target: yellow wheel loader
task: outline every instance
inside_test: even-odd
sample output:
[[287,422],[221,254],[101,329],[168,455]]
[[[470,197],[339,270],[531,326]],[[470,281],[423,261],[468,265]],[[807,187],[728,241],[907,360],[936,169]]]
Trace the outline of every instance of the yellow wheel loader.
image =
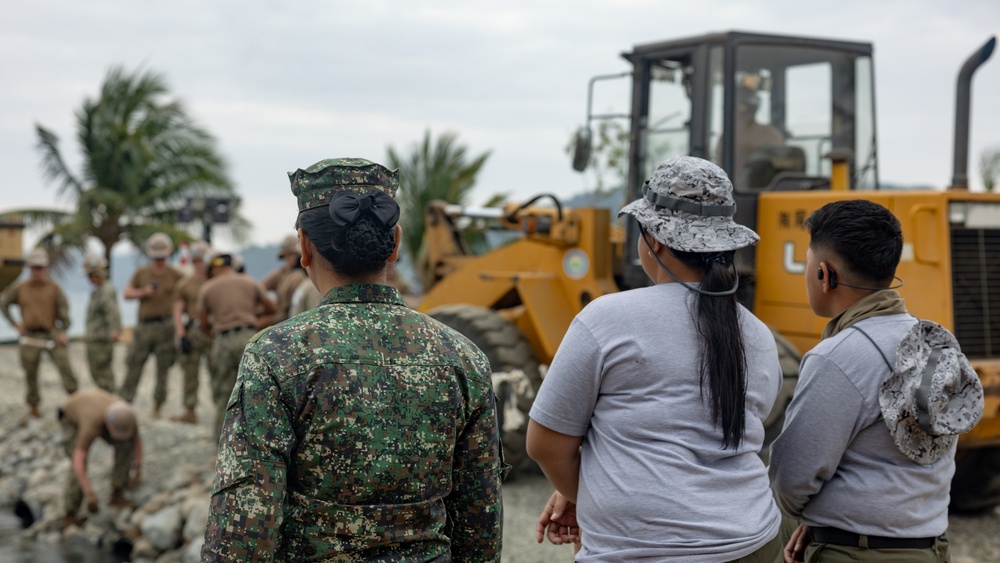
[[[970,92],[973,72],[992,55],[995,37],[973,53],[961,68],[957,82],[953,179],[947,190],[892,190],[879,184],[872,47],[870,43],[737,32],[727,32],[636,46],[623,56],[631,65],[632,87],[627,185],[617,207],[639,197],[641,185],[659,163],[673,156],[690,155],[712,160],[726,170],[736,187],[737,221],[758,231],[761,243],[736,255],[742,281],[739,299],[775,331],[786,379],[781,395],[766,424],[769,439],[777,435],[795,385],[800,355],[818,342],[826,320],[815,316],[808,305],[803,277],[808,233],[803,226],[808,215],[829,201],[861,197],[887,206],[901,221],[905,244],[898,273],[906,283],[899,291],[914,315],[936,321],[953,331],[979,374],[987,395],[984,417],[977,427],[961,438],[951,499],[954,510],[980,510],[1000,504],[1000,194],[969,192],[967,185]],[[572,318],[590,301],[607,293],[649,284],[639,265],[635,222],[616,225],[609,210],[593,207],[564,208],[556,196],[546,195],[550,206],[534,201],[500,210],[461,209],[438,202],[427,207],[427,267],[432,283],[420,308],[463,331],[470,328],[455,319],[463,315],[489,320],[467,334],[490,355],[495,371],[520,371],[524,376],[494,383],[505,406],[503,432],[507,457],[521,463],[526,410],[541,379],[537,366],[549,364]],[[592,115],[588,106],[587,125],[578,132],[573,167],[582,171],[589,161],[590,121],[620,117]],[[470,233],[481,243],[489,233],[498,233],[493,249],[471,251]],[[515,342],[521,355],[500,360],[500,341]]]

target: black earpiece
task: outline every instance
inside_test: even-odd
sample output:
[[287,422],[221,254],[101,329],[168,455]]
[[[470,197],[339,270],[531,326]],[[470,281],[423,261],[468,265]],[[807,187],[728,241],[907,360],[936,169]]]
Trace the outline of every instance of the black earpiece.
[[[827,269],[829,270],[829,285],[831,289],[837,288],[838,283],[835,271],[827,265]],[[820,281],[824,279],[824,273],[822,268],[819,267],[817,277]]]
[[[842,283],[838,281],[836,271],[827,264],[827,269],[829,272],[829,285],[830,289],[835,289],[839,284],[851,288],[872,291],[893,290],[903,286],[902,280],[897,276],[893,276],[894,280],[899,282],[897,285],[881,288],[858,286]],[[817,277],[820,281],[824,279],[824,273],[822,268],[818,268]]]

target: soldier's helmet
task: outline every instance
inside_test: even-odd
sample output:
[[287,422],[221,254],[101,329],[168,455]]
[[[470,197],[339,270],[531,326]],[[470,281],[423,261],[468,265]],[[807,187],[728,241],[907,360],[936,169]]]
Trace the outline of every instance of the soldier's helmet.
[[43,248],[37,247],[30,252],[26,258],[26,262],[29,267],[47,267],[49,264],[49,255]]
[[198,241],[191,246],[190,251],[190,259],[193,261],[207,261],[211,250],[210,246],[206,243],[202,241]]
[[117,441],[125,441],[130,440],[136,435],[136,419],[134,410],[130,404],[122,400],[118,400],[109,405],[105,413],[105,425],[112,440]]
[[161,232],[157,232],[150,236],[145,245],[145,249],[147,256],[151,259],[164,259],[169,257],[173,251],[173,244],[169,236]]
[[86,255],[83,260],[83,269],[86,275],[97,275],[104,276],[108,265],[106,259],[102,256],[90,253]]
[[278,258],[283,261],[288,256],[293,254],[298,255],[300,251],[299,241],[297,235],[288,235],[283,240],[279,251]]

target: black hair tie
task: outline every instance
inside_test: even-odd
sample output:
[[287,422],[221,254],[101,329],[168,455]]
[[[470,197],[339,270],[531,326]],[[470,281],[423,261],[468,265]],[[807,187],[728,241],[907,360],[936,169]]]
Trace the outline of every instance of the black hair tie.
[[713,263],[717,263],[727,267],[728,263],[725,253],[717,252],[710,252],[708,253],[704,253],[702,256],[703,263],[707,266],[709,266]]
[[362,213],[368,213],[380,221],[383,226],[391,228],[397,224],[400,214],[400,209],[397,202],[390,196],[382,191],[376,190],[364,195],[360,195],[354,192],[338,192],[331,198],[329,206],[329,214],[337,231],[355,222]]

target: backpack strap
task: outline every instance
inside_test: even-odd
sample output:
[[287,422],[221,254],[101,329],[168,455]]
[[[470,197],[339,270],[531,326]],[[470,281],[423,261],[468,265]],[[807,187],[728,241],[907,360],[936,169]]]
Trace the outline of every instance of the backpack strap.
[[[876,344],[874,340],[867,332],[860,328],[855,325],[851,325],[849,328],[853,329],[859,332],[866,338],[871,342],[880,355],[891,372],[893,372],[894,368],[893,364],[889,361],[884,353],[880,347]],[[933,373],[933,370],[930,372]]]

